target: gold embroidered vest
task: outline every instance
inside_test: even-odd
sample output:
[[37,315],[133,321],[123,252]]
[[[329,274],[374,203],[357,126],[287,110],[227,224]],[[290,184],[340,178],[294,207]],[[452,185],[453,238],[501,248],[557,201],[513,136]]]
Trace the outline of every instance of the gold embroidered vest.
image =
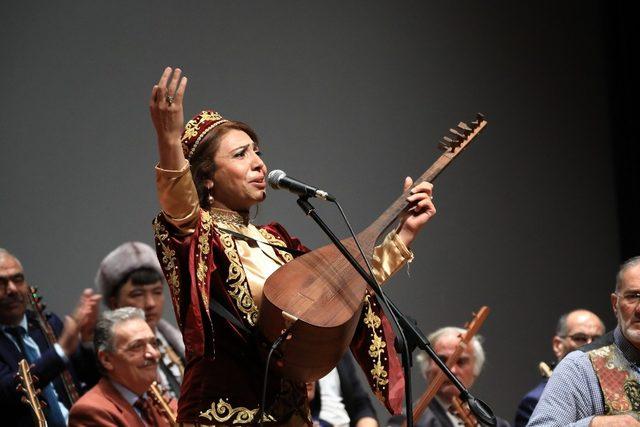
[[587,352],[599,382],[604,399],[605,415],[615,415],[628,414],[640,420],[640,385],[635,378],[633,368],[615,344],[612,344],[594,349]]

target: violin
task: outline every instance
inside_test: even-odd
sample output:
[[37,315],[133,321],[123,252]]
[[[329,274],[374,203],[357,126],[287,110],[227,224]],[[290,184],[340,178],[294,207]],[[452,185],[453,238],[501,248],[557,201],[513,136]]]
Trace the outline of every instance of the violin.
[[[53,347],[57,340],[54,332],[51,326],[48,322],[44,311],[47,306],[42,302],[42,298],[36,287],[30,286],[28,296],[29,304],[36,315],[37,320],[40,327],[43,332],[50,347]],[[64,386],[65,393],[71,405],[72,405],[79,399],[79,395],[72,377],[68,369],[64,368],[60,374],[62,382]]]
[[34,423],[37,427],[47,427],[47,422],[42,407],[43,403],[39,399],[39,394],[40,390],[36,389],[34,376],[32,377],[29,364],[26,359],[21,359],[18,364],[18,369],[17,376],[19,380],[18,390],[25,394],[22,397],[22,402],[26,404],[31,408],[32,416]]
[[[288,329],[289,334],[280,347],[279,357],[272,367],[285,376],[299,381],[308,382],[321,378],[337,365],[352,339],[363,307],[367,285],[365,281],[334,245],[330,244],[305,254],[279,268],[265,282],[258,326],[261,333],[268,341],[273,342]],[[484,117],[479,113],[471,124],[461,122],[445,136],[438,146],[445,151],[415,182],[414,186],[426,181],[432,182],[471,142],[483,129],[487,123]],[[375,221],[357,236],[366,257],[371,261],[375,244],[384,232],[390,228],[409,207],[409,189],[403,194]],[[364,261],[352,238],[341,241],[366,270]]]

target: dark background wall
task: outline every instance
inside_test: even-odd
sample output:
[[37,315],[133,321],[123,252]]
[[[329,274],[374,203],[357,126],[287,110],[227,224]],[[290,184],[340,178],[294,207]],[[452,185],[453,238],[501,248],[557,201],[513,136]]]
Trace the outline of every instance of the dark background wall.
[[[439,154],[435,145],[448,128],[483,111],[490,122],[485,132],[435,184],[438,213],[413,248],[416,258],[409,272],[397,274],[385,288],[402,309],[416,318],[425,333],[448,324],[462,325],[480,305],[490,305],[492,312],[483,330],[488,363],[474,390],[502,416],[511,419],[520,397],[537,382],[537,361],[551,359],[550,341],[558,315],[577,306],[601,313],[609,328],[615,323],[607,300],[620,256],[612,148],[611,106],[611,23],[608,9],[593,1],[532,3],[503,2],[129,2],[3,2],[0,6],[0,134],[2,138],[0,160],[0,244],[23,260],[30,281],[41,287],[52,311],[70,312],[82,288],[91,286],[99,262],[106,253],[125,240],[152,242],[151,220],[158,209],[154,188],[155,140],[147,109],[149,92],[166,65],[182,66],[190,80],[185,104],[188,117],[207,106],[253,125],[260,134],[267,164],[337,194],[357,230],[365,227],[398,196],[404,175],[419,176]],[[271,191],[255,222],[279,220],[311,247],[327,244],[326,239],[298,209],[291,194]],[[344,234],[334,210],[317,202],[320,212]],[[413,377],[415,395],[425,387],[416,366]]]

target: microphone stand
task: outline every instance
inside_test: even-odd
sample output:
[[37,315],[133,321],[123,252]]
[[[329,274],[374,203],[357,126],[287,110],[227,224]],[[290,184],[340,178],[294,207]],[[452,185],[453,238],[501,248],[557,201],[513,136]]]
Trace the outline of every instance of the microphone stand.
[[[452,383],[460,392],[460,399],[467,402],[471,410],[480,422],[486,425],[496,426],[496,419],[491,409],[487,404],[473,396],[436,354],[428,340],[417,326],[417,323],[406,316],[384,295],[377,282],[368,274],[327,225],[319,216],[314,208],[305,196],[299,196],[297,203],[306,215],[311,217],[325,233],[333,243],[373,290],[391,313],[397,320],[399,328],[407,338],[406,346],[411,350],[402,352],[405,381],[405,387],[407,415],[407,427],[413,427],[413,415],[411,397],[410,375],[411,353],[418,347],[426,352]],[[395,342],[397,348],[406,348],[400,339]]]

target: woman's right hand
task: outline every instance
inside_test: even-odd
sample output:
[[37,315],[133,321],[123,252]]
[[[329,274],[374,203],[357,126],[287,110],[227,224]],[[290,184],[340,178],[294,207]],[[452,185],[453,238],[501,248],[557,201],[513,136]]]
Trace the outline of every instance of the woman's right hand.
[[158,146],[160,158],[159,166],[164,169],[173,170],[180,170],[184,165],[185,160],[182,151],[180,140],[184,124],[183,99],[187,83],[187,77],[181,77],[181,71],[178,67],[174,70],[170,67],[166,67],[157,84],[153,86],[149,106],[152,120],[157,134]]

